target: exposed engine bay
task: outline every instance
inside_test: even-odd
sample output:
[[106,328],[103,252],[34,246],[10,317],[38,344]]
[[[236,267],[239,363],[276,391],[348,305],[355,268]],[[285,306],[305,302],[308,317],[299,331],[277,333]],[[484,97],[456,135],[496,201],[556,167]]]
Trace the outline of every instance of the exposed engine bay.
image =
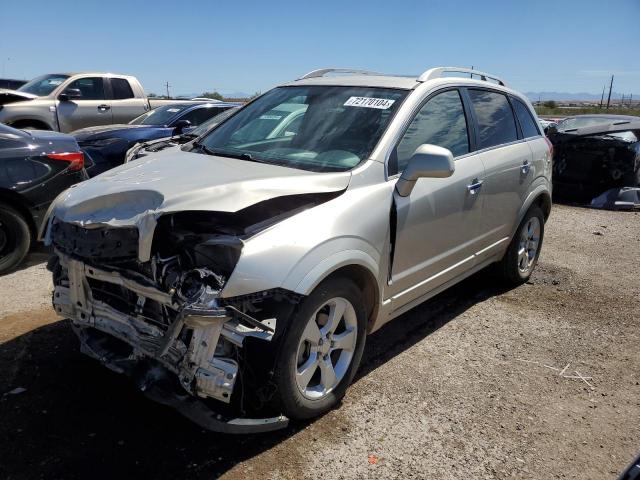
[[82,352],[99,361],[112,370],[130,376],[140,389],[155,400],[172,406],[197,423],[211,430],[237,433],[272,430],[286,426],[288,419],[271,408],[270,400],[275,391],[269,381],[283,331],[301,295],[279,288],[240,297],[221,298],[220,293],[239,259],[245,239],[283,218],[333,197],[340,193],[281,196],[234,213],[197,211],[166,214],[157,221],[149,261],[141,261],[138,254],[139,232],[137,226],[79,225],[56,219],[50,220],[49,235],[56,255],[49,264],[54,280],[53,305],[58,314],[72,320],[73,329],[80,339]]

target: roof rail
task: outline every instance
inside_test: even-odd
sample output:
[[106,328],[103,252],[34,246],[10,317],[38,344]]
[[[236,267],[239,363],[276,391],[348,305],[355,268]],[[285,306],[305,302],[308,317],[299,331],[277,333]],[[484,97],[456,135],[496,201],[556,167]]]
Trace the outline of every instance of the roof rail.
[[487,81],[487,79],[495,80],[499,85],[506,86],[506,83],[500,78],[495,75],[472,69],[461,67],[436,67],[425,71],[416,79],[420,82],[426,82],[426,81],[443,77],[443,73],[447,72],[466,73],[472,75],[470,76],[476,75],[480,77],[482,81]]
[[380,73],[371,71],[343,68],[324,68],[311,71],[296,80],[312,78],[322,77],[329,73],[341,73],[357,75],[381,75]]

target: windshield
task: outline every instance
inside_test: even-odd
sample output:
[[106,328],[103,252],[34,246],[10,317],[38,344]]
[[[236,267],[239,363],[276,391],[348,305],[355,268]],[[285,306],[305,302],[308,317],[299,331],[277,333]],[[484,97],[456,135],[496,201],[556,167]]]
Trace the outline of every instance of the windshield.
[[47,96],[56,88],[69,78],[69,75],[55,74],[48,74],[37,77],[18,88],[17,91],[33,94],[39,96]]
[[190,107],[190,104],[179,104],[175,105],[164,105],[143,114],[130,121],[129,124],[136,125],[167,125],[174,116]]
[[195,146],[210,154],[233,157],[314,171],[343,171],[351,169],[369,156],[407,94],[406,90],[366,87],[320,86],[277,87],[246,106],[223,124],[209,133]]
[[232,107],[215,116],[204,122],[200,125],[192,130],[190,133],[193,136],[200,136],[204,134],[212,128],[236,112],[240,107]]

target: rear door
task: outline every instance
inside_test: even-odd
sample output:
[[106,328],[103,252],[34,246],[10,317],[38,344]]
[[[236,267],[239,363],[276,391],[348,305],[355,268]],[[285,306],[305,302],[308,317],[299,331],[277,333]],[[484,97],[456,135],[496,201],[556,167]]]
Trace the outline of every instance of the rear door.
[[111,77],[107,79],[109,83],[109,89],[111,100],[111,107],[113,114],[113,123],[118,124],[124,124],[144,113],[149,109],[147,100],[145,98],[137,97],[134,92],[134,88],[126,78],[115,77]]
[[100,77],[84,77],[72,81],[65,89],[62,93],[66,92],[70,89],[78,89],[82,95],[78,98],[74,98],[67,101],[57,100],[57,108],[58,120],[61,132],[71,132],[78,129],[91,126],[106,125],[113,123],[110,101],[107,98],[104,78]]
[[465,92],[471,104],[475,126],[478,155],[484,164],[485,176],[482,188],[484,199],[481,227],[482,233],[479,261],[489,258],[507,246],[517,219],[518,213],[532,181],[532,153],[527,143],[523,138],[509,98],[506,93],[488,89],[470,88]]
[[473,267],[475,263],[474,253],[478,251],[478,238],[482,213],[482,190],[474,187],[484,178],[484,168],[481,160],[473,151],[468,119],[459,90],[454,88],[436,93],[425,102],[412,121],[390,157],[388,167],[390,175],[401,172],[419,145],[427,143],[444,147],[452,151],[455,159],[455,172],[450,178],[420,178],[409,196],[401,198],[394,189],[396,231],[390,283],[384,296],[391,297],[394,309],[399,308]]

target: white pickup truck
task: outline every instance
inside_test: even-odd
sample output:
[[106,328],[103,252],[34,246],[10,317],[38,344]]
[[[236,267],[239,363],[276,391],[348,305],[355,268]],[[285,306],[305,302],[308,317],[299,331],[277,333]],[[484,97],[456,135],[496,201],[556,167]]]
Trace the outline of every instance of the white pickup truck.
[[36,129],[69,132],[85,127],[127,122],[151,109],[174,100],[149,100],[146,95],[139,81],[133,76],[104,73],[67,73],[65,74],[48,74],[37,77],[15,90],[0,89],[0,122],[21,129]]

